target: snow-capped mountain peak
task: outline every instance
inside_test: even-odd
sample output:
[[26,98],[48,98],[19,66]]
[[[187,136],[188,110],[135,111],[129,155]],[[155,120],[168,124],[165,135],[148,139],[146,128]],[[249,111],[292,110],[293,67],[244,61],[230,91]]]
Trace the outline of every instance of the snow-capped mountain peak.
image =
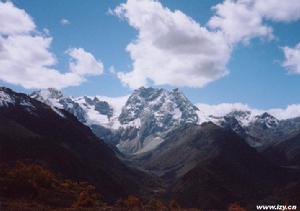
[[8,89],[1,87],[0,90],[0,106],[8,106],[9,104],[13,104],[15,103],[15,99],[8,93]]
[[197,108],[177,89],[169,91],[162,89],[147,88],[141,87],[133,92],[133,93],[128,99],[119,117],[119,121],[124,124],[128,123],[137,119],[141,119],[146,116],[150,112],[157,124],[168,121],[164,123],[172,123],[189,122],[198,122]]
[[36,98],[47,100],[48,99],[60,99],[64,97],[63,93],[59,90],[54,88],[50,88],[46,89],[42,89],[37,91],[34,91],[31,95],[31,97]]
[[249,110],[237,110],[233,111],[226,115],[228,117],[233,117],[238,121],[240,125],[244,126],[248,126],[252,121],[254,121],[255,114],[254,114]]
[[42,89],[37,91],[35,91],[29,96],[44,103],[52,107],[57,107],[55,108],[63,109],[63,107],[59,102],[60,99],[64,98],[64,97],[63,93],[59,90],[54,88],[50,88],[46,89]]
[[270,128],[275,127],[279,124],[279,120],[275,118],[275,117],[270,114],[266,112],[262,113],[264,114],[258,115],[256,116],[254,122],[255,120],[255,124],[260,124],[264,126],[265,127]]
[[62,92],[56,89],[52,88],[48,88],[48,89],[36,91],[31,94],[30,96],[46,104],[47,104],[53,108],[53,110],[58,111],[57,109],[63,109],[71,113],[78,118],[78,120],[89,126],[96,124],[98,124],[102,126],[109,127],[111,122],[110,123],[110,119],[113,115],[113,109],[107,102],[100,100],[96,97],[90,97],[86,96],[80,97],[68,97],[64,96]]
[[33,115],[36,108],[32,102],[30,97],[25,94],[21,93],[17,93],[8,88],[2,87],[0,87],[0,108],[3,107],[17,107],[20,109],[25,110]]
[[191,123],[197,124],[198,120],[198,108],[193,105],[178,89],[168,90],[163,89],[147,88],[141,87],[133,92],[133,94],[129,97],[118,118],[120,123],[125,130],[124,134],[130,134],[130,138],[129,141],[127,135],[121,136],[121,140],[118,146],[121,151],[136,153],[148,151],[154,148],[163,141],[162,138],[164,134],[184,124]]

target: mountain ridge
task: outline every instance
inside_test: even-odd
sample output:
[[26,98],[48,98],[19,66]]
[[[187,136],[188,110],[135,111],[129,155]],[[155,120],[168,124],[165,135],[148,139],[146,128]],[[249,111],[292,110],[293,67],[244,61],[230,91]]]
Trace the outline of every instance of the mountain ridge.
[[129,96],[120,98],[117,105],[107,100],[108,98],[96,96],[92,97],[85,96],[81,97],[66,97],[60,92],[54,89],[48,89],[48,95],[43,90],[37,91],[30,95],[32,97],[48,104],[55,109],[56,107],[67,110],[77,117],[82,122],[91,128],[97,136],[114,145],[121,151],[126,154],[130,154],[141,153],[152,150],[159,146],[164,141],[164,137],[168,133],[185,124],[191,123],[200,125],[201,123],[210,121],[218,125],[226,128],[230,128],[243,137],[247,142],[251,146],[261,150],[285,136],[289,133],[300,129],[300,121],[296,118],[280,120],[267,112],[259,112],[250,110],[236,109],[224,115],[218,116],[212,116],[201,110],[197,106],[190,102],[186,96],[177,89],[170,90],[142,87],[136,90]]

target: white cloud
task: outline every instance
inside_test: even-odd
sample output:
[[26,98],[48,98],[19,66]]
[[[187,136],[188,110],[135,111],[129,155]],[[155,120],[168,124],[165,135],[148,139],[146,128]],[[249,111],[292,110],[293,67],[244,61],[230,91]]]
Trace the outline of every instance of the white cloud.
[[32,19],[24,10],[18,9],[10,2],[8,2],[4,3],[0,1],[0,35],[7,35],[23,33],[27,33],[31,32],[36,29],[34,28],[36,27]]
[[199,108],[200,111],[209,116],[211,115],[216,117],[220,117],[224,116],[229,113],[233,111],[255,111],[255,115],[256,114],[260,113],[260,111],[252,108],[247,105],[248,104],[238,103],[225,103],[213,105],[199,103],[195,105]]
[[214,8],[216,15],[211,18],[208,24],[211,28],[215,29],[219,29],[224,32],[227,39],[232,43],[241,42],[239,41],[248,42],[251,38],[258,37],[265,37],[269,39],[273,37],[272,32],[272,28],[267,26],[263,25],[263,19],[260,13],[253,8],[253,4],[249,1],[237,1],[227,0],[222,3],[216,5]]
[[270,39],[274,37],[273,34],[273,29],[265,23],[265,20],[269,20],[279,22],[285,22],[298,20],[300,17],[300,0],[225,0],[224,2],[217,5],[213,7],[216,13],[216,15],[212,17],[208,23],[209,27],[219,30],[223,31],[225,35],[230,42],[235,43],[242,41],[247,42],[251,39],[257,37]]
[[62,20],[61,18],[60,24],[63,26],[71,24],[70,23],[70,21],[64,18]]
[[[95,58],[90,54],[81,49],[76,49],[71,56],[73,59],[70,65],[70,70],[63,74],[53,67],[57,63],[56,58],[49,50],[53,38],[36,30],[35,24],[30,16],[23,10],[18,9],[11,2],[0,2],[0,80],[15,84],[20,85],[26,88],[45,88],[52,87],[61,88],[78,85],[85,81],[87,75],[101,74],[103,70],[103,64],[99,61],[95,62]],[[90,64],[97,64],[95,68],[90,68]],[[76,50],[80,50],[80,53],[76,54]]]
[[288,70],[288,72],[295,74],[300,74],[300,43],[299,43],[293,48],[288,47],[286,46],[282,48],[282,49],[284,53],[285,59],[282,64],[282,66]]
[[70,71],[81,76],[86,75],[101,75],[103,72],[104,66],[103,68],[103,63],[99,60],[97,61],[92,54],[85,51],[84,49],[80,48],[72,48],[67,51],[67,54],[72,58],[70,63],[69,66]]
[[230,56],[231,48],[226,42],[222,33],[218,32],[211,32],[180,11],[176,10],[172,11],[167,8],[162,6],[160,2],[156,1],[146,1],[128,0],[127,2],[118,6],[114,11],[116,15],[128,21],[129,25],[135,28],[138,32],[137,38],[128,45],[126,49],[128,51],[133,62],[132,69],[130,72],[121,72],[116,73],[123,83],[133,88],[148,85],[151,81],[156,85],[165,85],[165,84],[178,86],[201,87],[209,83],[222,77],[228,73],[226,66]]
[[293,105],[289,105],[284,109],[272,109],[268,110],[268,114],[269,113],[279,119],[286,119],[295,118],[300,116],[300,105],[298,104],[291,104]]
[[255,9],[256,10],[263,16],[267,19],[269,19],[275,21],[281,21],[285,22],[294,21],[298,20],[300,17],[300,1],[298,0],[256,0],[254,5]]

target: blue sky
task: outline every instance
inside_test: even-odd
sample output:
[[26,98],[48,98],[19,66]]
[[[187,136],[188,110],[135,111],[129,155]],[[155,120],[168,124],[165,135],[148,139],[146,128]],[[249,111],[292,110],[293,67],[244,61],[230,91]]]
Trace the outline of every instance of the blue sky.
[[[109,69],[112,65],[116,71],[130,71],[132,67],[132,61],[129,54],[125,49],[130,42],[136,39],[138,32],[124,20],[108,13],[109,8],[113,9],[125,1],[93,0],[86,1],[82,0],[52,0],[47,1],[33,0],[29,1],[13,0],[15,6],[25,10],[33,19],[39,31],[47,27],[53,39],[50,50],[55,54],[58,61],[56,68],[63,72],[68,68],[69,57],[65,53],[67,49],[80,47],[91,53],[94,57],[101,60],[104,65],[104,74],[88,77],[87,81],[78,86],[67,87],[62,90],[68,95],[95,95],[118,96],[126,95],[132,92],[131,88],[124,86],[114,74],[110,73]],[[179,87],[193,103],[199,102],[211,104],[241,102],[256,108],[263,109],[278,107],[285,107],[290,104],[300,104],[300,74],[290,74],[281,64],[284,59],[284,53],[281,47],[286,46],[293,47],[300,42],[300,21],[283,22],[266,20],[266,24],[273,28],[274,39],[270,40],[255,37],[247,43],[241,42],[234,44],[233,49],[226,67],[230,73],[199,88]],[[199,1],[195,0],[183,1],[165,0],[160,3],[172,11],[179,10],[196,21],[202,26],[206,26],[209,20],[216,12],[210,8],[218,3],[222,3],[224,1],[203,0]],[[21,91],[28,92],[32,89],[25,89],[20,86],[5,82],[0,79],[0,84]],[[172,88],[177,86],[165,84],[155,87]],[[61,19],[66,19],[71,23],[66,25],[61,24]]]

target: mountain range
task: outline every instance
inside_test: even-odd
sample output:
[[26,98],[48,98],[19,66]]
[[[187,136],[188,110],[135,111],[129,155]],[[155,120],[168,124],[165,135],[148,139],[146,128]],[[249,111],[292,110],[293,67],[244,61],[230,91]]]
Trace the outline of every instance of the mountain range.
[[63,109],[73,114],[80,121],[91,128],[97,136],[101,138],[108,143],[116,146],[122,153],[129,154],[140,154],[154,149],[160,145],[164,141],[167,134],[186,124],[195,124],[199,125],[205,122],[211,122],[224,128],[228,128],[233,130],[245,139],[249,145],[259,150],[263,150],[270,145],[278,142],[290,135],[300,130],[300,117],[280,120],[266,112],[259,113],[251,110],[234,110],[222,116],[217,116],[209,115],[192,103],[177,88],[170,91],[162,89],[148,88],[141,87],[128,96],[114,99],[100,96],[90,97],[86,96],[80,97],[66,97],[60,91],[53,89],[42,90],[34,92],[29,96],[49,105],[54,109]]
[[225,210],[231,203],[238,203],[243,207],[252,210],[256,204],[297,204],[300,182],[300,118],[278,119],[267,112],[258,113],[251,110],[234,110],[221,116],[211,115],[192,103],[177,89],[169,90],[143,87],[136,90],[129,96],[118,98],[111,98],[100,96],[91,96],[74,97],[64,96],[61,91],[52,88],[36,91],[29,95],[15,92],[7,88],[0,88],[0,161],[7,163],[21,161],[35,163],[45,166],[64,178],[88,182],[95,185],[98,191],[104,194],[106,202],[110,203],[129,195],[135,195],[144,199],[159,198],[164,201],[176,200],[181,207],[190,208]]

